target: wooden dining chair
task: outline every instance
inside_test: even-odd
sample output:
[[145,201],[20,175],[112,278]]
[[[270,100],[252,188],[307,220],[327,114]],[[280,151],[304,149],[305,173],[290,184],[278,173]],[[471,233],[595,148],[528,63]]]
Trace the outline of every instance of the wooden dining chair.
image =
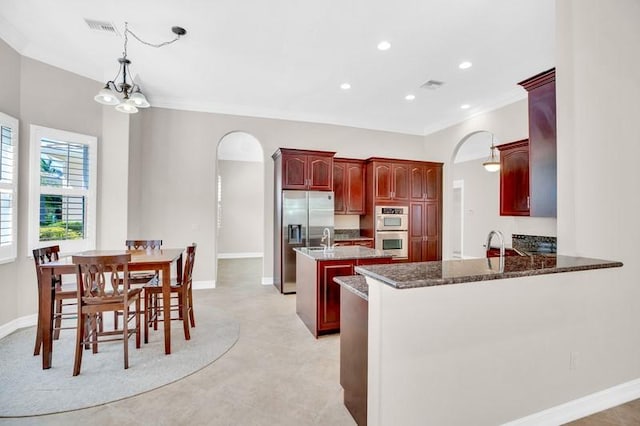
[[[159,271],[138,271],[129,273],[129,284],[132,286],[143,286],[152,283],[159,283]],[[159,250],[162,245],[162,240],[155,239],[157,240],[126,240],[125,245],[128,250]],[[114,312],[114,329],[118,329],[119,325],[119,316],[123,313],[119,312]]]
[[[124,369],[129,368],[128,355],[129,338],[132,334],[136,334],[136,348],[140,348],[140,312],[141,288],[130,289],[128,263],[132,257],[129,253],[120,255],[94,256],[73,256],[72,261],[77,267],[77,292],[78,314],[74,365],[73,372],[74,377],[80,373],[83,350],[85,346],[90,345],[95,354],[98,350],[98,344],[104,342],[123,340],[124,344]],[[101,313],[110,311],[123,311],[123,325],[122,330],[100,331]],[[128,324],[135,319],[135,326],[132,330]],[[136,306],[131,310],[132,303]]]
[[[162,240],[126,240],[125,244],[128,250],[159,250],[162,245]],[[151,280],[159,280],[159,271],[142,271],[140,272],[132,272],[129,274],[130,278],[130,284],[136,285],[137,284],[147,285]]]
[[[183,277],[172,280],[170,289],[172,294],[170,312],[171,317],[168,320],[178,320],[183,322],[185,340],[190,340],[190,327],[195,327],[192,290],[192,274],[196,250],[196,242],[186,248],[186,255],[183,268]],[[163,290],[161,285],[148,285],[144,286],[145,314],[144,341],[148,344],[148,331],[151,326],[157,331],[157,322],[167,320],[163,316],[163,307],[161,303]],[[172,311],[176,315],[171,315]]]
[[[37,281],[39,288],[44,285],[50,285],[54,292],[54,307],[51,320],[53,321],[53,338],[58,340],[61,329],[74,329],[75,326],[62,327],[62,319],[75,319],[77,312],[76,301],[77,303],[77,290],[75,285],[71,288],[63,288],[60,275],[53,275],[51,283],[42,283],[42,275],[40,265],[59,260],[59,246],[56,245],[32,250],[35,264]],[[42,344],[42,330],[40,327],[42,311],[38,308],[38,324],[36,328],[36,338],[34,352],[34,356],[39,355]]]

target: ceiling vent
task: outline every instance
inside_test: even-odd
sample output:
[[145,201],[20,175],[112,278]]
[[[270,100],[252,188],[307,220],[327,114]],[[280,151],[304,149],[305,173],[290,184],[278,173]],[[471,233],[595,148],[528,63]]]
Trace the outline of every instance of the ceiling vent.
[[419,87],[423,89],[435,90],[439,88],[444,85],[444,82],[435,80],[430,80]]
[[121,36],[117,29],[112,23],[104,21],[100,21],[88,19],[85,18],[85,21],[90,29],[94,31],[100,32],[117,36]]

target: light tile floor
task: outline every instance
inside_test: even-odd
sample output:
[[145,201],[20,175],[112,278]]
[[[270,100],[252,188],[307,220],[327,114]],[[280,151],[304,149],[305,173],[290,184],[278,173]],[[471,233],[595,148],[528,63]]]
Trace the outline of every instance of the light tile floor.
[[342,389],[339,383],[339,335],[333,335],[315,339],[295,314],[295,295],[280,295],[274,287],[261,284],[261,259],[220,260],[217,289],[195,291],[194,296],[211,309],[218,309],[237,319],[241,324],[240,338],[234,347],[224,356],[206,368],[177,382],[135,397],[93,408],[52,415],[26,418],[0,419],[0,425],[70,425],[88,421],[96,425],[126,424],[183,425],[355,425],[355,423],[342,403]]

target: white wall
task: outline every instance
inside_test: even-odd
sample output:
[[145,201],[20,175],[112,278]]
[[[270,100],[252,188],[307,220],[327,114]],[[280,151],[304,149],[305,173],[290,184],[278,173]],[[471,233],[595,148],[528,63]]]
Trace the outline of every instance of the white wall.
[[[526,99],[499,109],[479,115],[469,120],[425,137],[424,149],[427,155],[434,160],[445,163],[443,174],[443,259],[452,259],[454,246],[452,239],[456,233],[454,228],[458,225],[453,221],[453,182],[457,165],[453,163],[458,149],[470,136],[480,131],[492,132],[500,143],[504,143],[528,138],[528,109]],[[499,181],[493,181],[498,178],[479,174],[476,177],[481,180],[468,187],[465,181],[465,199],[468,195],[476,200],[479,207],[474,208],[474,218],[464,230],[465,236],[464,254],[482,256],[477,245],[481,241],[480,245],[484,244],[483,240],[491,229],[501,230],[509,240],[512,233],[552,236],[556,235],[556,218],[499,217]],[[482,207],[483,188],[484,184],[496,189],[487,195],[487,203]],[[470,239],[469,246],[465,242],[467,233]],[[472,207],[465,205],[465,211]],[[489,180],[481,185],[485,178]]]
[[264,243],[263,221],[264,198],[262,182],[264,178],[264,165],[260,162],[218,160],[219,173],[222,178],[222,214],[218,236],[218,255],[262,254]]

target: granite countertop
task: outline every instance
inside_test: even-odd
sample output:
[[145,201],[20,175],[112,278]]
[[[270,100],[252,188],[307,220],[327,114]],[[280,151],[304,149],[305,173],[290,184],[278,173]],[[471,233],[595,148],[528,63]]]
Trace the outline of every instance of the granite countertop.
[[368,300],[368,285],[364,276],[360,275],[356,275],[352,276],[346,276],[334,277],[333,281],[340,285],[346,289],[359,296],[365,300]]
[[382,265],[360,266],[355,267],[356,272],[379,280],[390,286],[401,289],[452,284],[510,278],[557,273],[597,269],[617,267],[624,266],[621,262],[587,258],[566,256],[534,255],[530,256],[505,256],[504,272],[499,271],[499,257],[473,259],[438,261]]
[[315,260],[340,260],[353,259],[376,258],[389,258],[393,256],[381,250],[377,250],[359,246],[337,246],[332,249],[324,250],[321,248],[306,248],[302,247],[298,248],[293,248],[296,252]]

